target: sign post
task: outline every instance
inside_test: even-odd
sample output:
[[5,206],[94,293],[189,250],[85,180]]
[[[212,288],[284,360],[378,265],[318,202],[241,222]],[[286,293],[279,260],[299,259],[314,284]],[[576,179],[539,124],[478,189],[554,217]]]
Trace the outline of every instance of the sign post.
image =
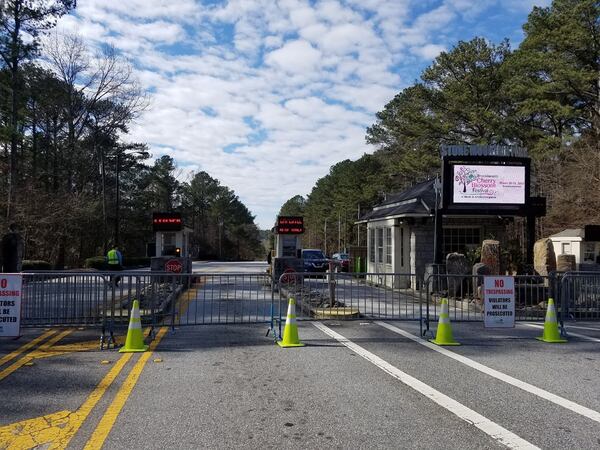
[[16,274],[4,274],[0,276],[0,337],[20,337],[21,302],[22,286],[22,275]]
[[486,276],[484,279],[484,326],[488,328],[505,327],[509,328],[515,326],[515,295],[514,278],[509,276]]

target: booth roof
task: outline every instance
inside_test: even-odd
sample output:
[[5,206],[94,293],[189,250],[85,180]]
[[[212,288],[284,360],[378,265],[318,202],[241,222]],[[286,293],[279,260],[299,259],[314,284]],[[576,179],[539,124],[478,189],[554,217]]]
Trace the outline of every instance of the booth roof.
[[414,216],[419,217],[431,215],[435,205],[434,179],[416,184],[410,188],[399,193],[388,195],[384,201],[376,205],[371,211],[360,217],[358,223],[386,218],[405,217],[409,217]]
[[550,236],[550,238],[579,238],[583,239],[585,236],[584,229],[582,228],[578,228],[576,229],[566,229],[558,233],[556,233]]

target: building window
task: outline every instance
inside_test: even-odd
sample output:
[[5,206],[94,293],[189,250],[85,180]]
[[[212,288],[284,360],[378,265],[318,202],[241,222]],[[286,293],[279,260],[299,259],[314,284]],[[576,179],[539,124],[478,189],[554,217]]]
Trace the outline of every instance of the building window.
[[468,251],[478,247],[481,243],[481,232],[480,228],[443,228],[443,241],[444,255],[455,252],[466,254]]
[[375,230],[373,229],[368,229],[369,239],[369,244],[368,248],[369,252],[369,261],[371,262],[375,262]]
[[383,263],[384,247],[384,229],[382,228],[377,228],[377,262],[382,263]]
[[595,262],[595,243],[593,242],[589,243],[589,242],[584,244],[584,262]]
[[387,227],[389,228],[384,229],[386,230],[386,241],[385,250],[386,264],[391,265],[392,263],[392,228]]
[[571,243],[562,243],[561,248],[561,254],[571,254]]

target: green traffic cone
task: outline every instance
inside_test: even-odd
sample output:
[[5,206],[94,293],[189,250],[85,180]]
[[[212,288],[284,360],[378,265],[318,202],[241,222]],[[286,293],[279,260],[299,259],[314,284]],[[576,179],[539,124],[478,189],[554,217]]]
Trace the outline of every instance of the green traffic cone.
[[144,352],[147,350],[148,346],[144,344],[144,338],[142,330],[139,306],[139,301],[134,299],[130,319],[125,345],[118,351],[122,353],[133,352]]
[[556,311],[553,298],[549,298],[548,302],[548,306],[545,318],[543,334],[541,337],[537,337],[538,340],[549,343],[564,343],[569,342],[560,336],[559,328],[558,327]]
[[449,307],[447,298],[442,298],[441,303],[441,310],[439,318],[438,325],[436,332],[436,338],[429,341],[435,344],[442,346],[455,346],[462,345],[454,340],[449,316]]

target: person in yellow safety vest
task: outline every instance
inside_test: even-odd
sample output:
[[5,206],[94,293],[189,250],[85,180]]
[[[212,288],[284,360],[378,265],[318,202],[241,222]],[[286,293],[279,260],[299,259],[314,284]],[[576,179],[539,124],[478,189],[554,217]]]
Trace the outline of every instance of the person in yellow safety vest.
[[[117,246],[113,246],[113,248],[107,252],[107,262],[109,271],[121,271],[123,268],[123,259],[122,255]],[[121,277],[116,276],[112,279],[116,287],[119,284]]]

